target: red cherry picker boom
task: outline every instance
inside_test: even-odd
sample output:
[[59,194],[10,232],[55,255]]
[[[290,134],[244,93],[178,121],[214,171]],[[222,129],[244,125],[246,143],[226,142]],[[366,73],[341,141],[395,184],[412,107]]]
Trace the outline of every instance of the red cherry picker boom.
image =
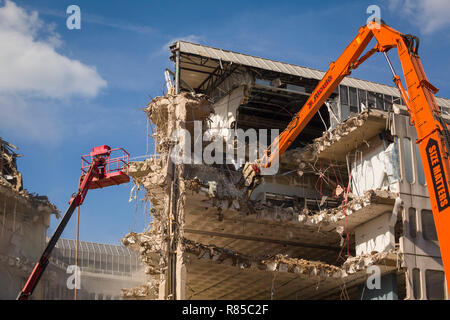
[[[82,156],[82,175],[79,180],[78,190],[72,197],[69,202],[69,206],[57,228],[51,238],[23,288],[18,295],[17,300],[27,300],[32,294],[48,264],[52,251],[76,208],[82,205],[89,189],[96,189],[114,185],[118,185],[129,182],[128,169],[129,154],[123,148],[112,149],[106,145],[94,147],[89,155]],[[110,158],[112,154],[122,154],[114,158]]]

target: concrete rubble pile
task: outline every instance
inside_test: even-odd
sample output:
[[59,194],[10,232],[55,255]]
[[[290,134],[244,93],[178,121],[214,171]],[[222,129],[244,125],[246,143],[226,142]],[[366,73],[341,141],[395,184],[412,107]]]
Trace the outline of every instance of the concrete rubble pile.
[[136,288],[126,289],[121,289],[122,293],[122,296],[125,298],[136,300],[142,299],[147,300],[149,300],[157,298],[158,294],[158,286],[155,279],[150,279],[147,283]]
[[[403,260],[401,255],[395,250],[390,250],[386,252],[376,252],[355,257],[349,256],[345,261],[341,267],[324,263],[317,261],[312,261],[299,258],[291,258],[281,254],[270,257],[250,257],[231,250],[217,247],[213,245],[206,245],[185,239],[184,241],[184,251],[187,255],[186,259],[188,263],[193,260],[205,260],[216,264],[220,264],[226,266],[233,266],[240,269],[274,272],[286,272],[310,276],[318,276],[322,278],[344,278],[357,272],[365,270],[369,266],[380,264],[388,265],[399,268]],[[129,233],[122,239],[122,243],[132,249],[139,251],[141,257],[147,266],[145,272],[151,275],[155,275],[160,273],[158,262],[155,258],[158,253],[153,246],[152,237],[146,234]],[[130,289],[123,289],[125,296],[129,297],[133,296],[137,297],[144,296],[150,292],[156,292],[158,285],[154,277],[148,283],[138,288]]]
[[333,224],[345,218],[345,216],[349,216],[361,209],[375,203],[394,203],[397,196],[395,193],[379,190],[370,190],[360,197],[349,198],[348,202],[345,206],[345,210],[342,204],[335,208],[330,208],[317,211],[313,211],[306,209],[288,207],[274,206],[269,203],[254,205],[254,213],[256,214],[262,219],[278,221],[286,223],[298,224],[302,224],[310,226]]
[[344,263],[342,267],[346,274],[352,274],[361,270],[363,270],[369,266],[374,265],[381,264],[387,266],[395,266],[398,270],[401,266],[403,261],[402,256],[397,250],[392,249],[387,251],[381,252],[377,252],[366,254],[361,255],[356,257],[349,257]]
[[19,192],[22,188],[22,175],[18,172],[16,158],[21,156],[15,152],[18,148],[0,138],[0,184],[8,186]]
[[[23,281],[31,272],[45,245],[45,235],[50,222],[50,217],[53,213],[59,218],[59,211],[56,207],[47,197],[32,193],[23,188],[22,175],[17,168],[17,158],[21,156],[15,152],[18,148],[0,138],[0,283],[4,284],[0,295],[0,299],[9,298],[16,295],[18,286],[23,286]],[[52,277],[53,273],[48,271],[48,279]]]

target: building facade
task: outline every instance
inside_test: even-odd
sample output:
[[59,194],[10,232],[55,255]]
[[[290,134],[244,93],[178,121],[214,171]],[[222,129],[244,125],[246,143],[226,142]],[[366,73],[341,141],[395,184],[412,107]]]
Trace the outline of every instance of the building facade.
[[[199,139],[187,139],[185,135],[174,136],[174,132],[183,131],[195,136],[195,121],[202,124],[203,148],[210,140],[236,150],[236,142],[229,132],[236,130],[285,129],[324,75],[322,71],[178,40],[170,47],[175,68],[174,87],[165,95],[152,100],[144,111],[156,128],[154,136],[157,154],[147,160],[131,163],[130,173],[138,184],[144,187],[155,210],[150,231],[143,234],[129,234],[122,240],[125,245],[137,251],[151,272],[160,281],[154,286],[159,292],[159,299],[448,299],[448,292],[422,167],[415,142],[417,137],[396,87],[350,77],[346,77],[280,159],[277,173],[260,177],[258,183],[250,186],[243,183],[243,163],[231,158],[224,152],[215,152],[214,158],[225,160],[219,163],[191,162],[176,163],[170,155],[177,143],[192,151]],[[438,97],[437,101],[446,120],[450,106],[450,100]],[[247,162],[256,149],[247,146],[245,153]]]
[[79,242],[78,255],[78,263],[75,262],[76,252],[76,241],[68,239],[59,239],[50,260],[50,264],[47,271],[50,274],[44,276],[39,285],[43,291],[43,300],[73,300],[75,296],[75,264],[79,267],[79,271],[77,295],[77,300],[118,300],[123,299],[122,294],[122,289],[134,287],[141,284],[145,280],[142,264],[139,260],[137,254],[122,246],[82,241]]
[[[46,197],[30,193],[22,187],[22,177],[17,168],[17,158],[21,156],[15,152],[18,148],[0,138],[0,289],[0,299],[15,299],[25,283],[35,264],[46,245],[45,235],[50,222],[51,214],[59,215],[59,211]],[[42,299],[43,295],[41,288],[35,290],[35,299]]]

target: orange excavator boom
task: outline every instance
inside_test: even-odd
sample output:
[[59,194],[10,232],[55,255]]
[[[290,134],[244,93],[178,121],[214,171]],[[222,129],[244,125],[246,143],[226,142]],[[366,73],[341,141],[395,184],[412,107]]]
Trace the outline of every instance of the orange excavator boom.
[[[450,175],[449,145],[450,139],[448,124],[443,120],[434,95],[438,91],[427,79],[418,54],[419,39],[415,36],[403,34],[381,22],[372,21],[361,27],[358,33],[335,62],[331,62],[329,68],[304,105],[293,118],[286,128],[267,149],[264,156],[255,164],[246,164],[244,171],[247,180],[246,185],[251,186],[254,179],[258,174],[260,167],[270,167],[289,147],[319,109],[330,96],[340,83],[344,77],[348,75],[375,52],[380,52],[384,54],[393,74],[393,80],[398,88],[410,114],[411,122],[416,128],[418,139],[416,143],[418,144],[422,161],[442,257],[447,283],[450,283],[450,202],[449,187]],[[393,48],[397,49],[405,80],[407,90],[406,92],[388,57],[387,52]],[[377,41],[376,45],[361,57],[363,52],[374,37]]]

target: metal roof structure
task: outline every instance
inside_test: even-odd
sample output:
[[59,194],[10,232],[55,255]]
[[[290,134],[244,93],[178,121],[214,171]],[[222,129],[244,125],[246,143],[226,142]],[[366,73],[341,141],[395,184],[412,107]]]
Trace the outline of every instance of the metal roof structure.
[[[102,254],[106,254],[116,256],[137,256],[137,254],[124,246],[120,246],[108,244],[89,242],[83,241],[79,241],[79,252],[85,252]],[[56,248],[63,249],[68,249],[75,250],[76,240],[60,238],[56,244]]]
[[[179,40],[170,47],[173,52],[179,49],[181,53],[208,59],[201,63],[201,65],[196,64],[195,69],[187,59],[181,59],[181,65],[184,70],[183,78],[188,81],[191,86],[195,87],[199,87],[208,77],[217,68],[221,67],[222,62],[224,62],[251,67],[277,72],[310,79],[321,80],[325,72],[319,70],[263,58],[226,50],[202,45],[190,42]],[[400,97],[397,87],[351,77],[345,77],[341,83],[343,85],[396,97]],[[450,99],[440,97],[436,97],[437,102],[440,107],[450,108]]]

